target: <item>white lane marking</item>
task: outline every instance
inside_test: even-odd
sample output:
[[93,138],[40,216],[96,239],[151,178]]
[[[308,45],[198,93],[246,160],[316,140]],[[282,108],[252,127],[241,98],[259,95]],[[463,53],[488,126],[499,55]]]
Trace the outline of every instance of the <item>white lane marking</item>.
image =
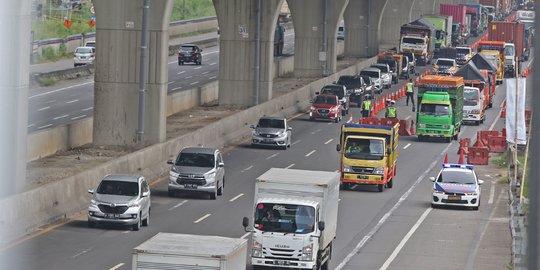
[[178,90],[183,88],[181,87],[177,87],[172,89],[173,91]]
[[408,143],[406,146],[405,145],[403,149],[406,149],[412,145],[412,143]]
[[175,83],[177,81],[171,81],[167,83],[169,84],[168,85]]
[[490,188],[490,193],[489,197],[488,204],[493,204],[495,191],[495,186],[493,183]]
[[50,106],[46,106],[48,107],[44,107],[37,110],[39,111],[41,111],[45,110],[50,109]]
[[93,248],[89,248],[87,249],[86,249],[72,256],[72,258],[75,258],[88,252]]
[[268,160],[272,158],[277,156],[279,153],[276,153],[266,158],[266,160]]
[[[493,130],[493,129],[495,125],[499,119],[502,113],[503,108],[501,105],[501,109],[500,109],[498,114],[496,116],[492,124],[491,124],[489,129],[490,131]],[[506,102],[506,97],[503,101],[503,104],[505,100]]]
[[93,109],[95,107],[91,107],[87,108],[81,110],[83,111],[88,111]]
[[286,167],[285,168],[285,169],[289,169],[294,166],[296,165],[294,163]]
[[174,210],[175,209],[187,203],[188,201],[189,200],[185,200],[168,209],[168,211]]
[[203,75],[210,73],[210,71],[206,71],[202,73],[200,74]]
[[55,120],[61,119],[70,116],[67,114],[64,115],[52,118]]
[[115,266],[109,269],[110,270],[114,270],[118,269],[124,265],[124,263],[120,263]]
[[73,102],[77,102],[80,100],[76,99],[74,100],[73,100],[66,102],[66,104],[75,103]]
[[197,82],[190,83],[190,85],[194,85],[199,83],[199,81],[195,81]]
[[253,165],[250,166],[240,172],[244,172],[249,170],[253,168]]
[[216,76],[212,76],[208,78],[208,79],[212,80],[218,77]]
[[210,216],[211,216],[211,214],[207,214],[203,216],[197,220],[192,223],[195,223],[196,224],[202,221]]
[[29,128],[33,126],[35,126],[35,124],[31,124],[26,127]]
[[86,117],[88,115],[80,115],[82,116],[72,117],[71,120],[75,120]]
[[328,144],[333,141],[333,139],[329,139],[329,140],[324,143],[324,144]]
[[245,233],[243,236],[239,237],[242,239],[244,239],[252,233],[250,232]]
[[294,145],[302,141],[300,140],[298,140],[292,143],[292,145]]
[[418,228],[425,219],[430,212],[431,212],[432,208],[427,208],[424,212],[419,219],[413,226],[398,245],[394,250],[390,256],[385,262],[379,270],[386,270],[390,265],[410,238]]
[[240,193],[240,194],[236,196],[229,200],[229,202],[233,202],[244,195],[244,193]]
[[185,79],[189,79],[193,77],[193,76],[190,75],[190,76],[185,77]]
[[52,126],[52,124],[47,124],[49,125],[46,125],[38,127],[38,129],[41,129],[46,128]]
[[29,99],[46,95],[53,93],[54,93],[66,90],[77,87],[85,85],[91,84],[95,83],[92,81],[90,82],[88,82],[80,84],[72,85],[67,87],[61,88],[54,90],[39,94],[34,95],[29,97]]
[[121,233],[126,234],[127,234],[131,232],[132,231],[124,231]]
[[[437,157],[430,165],[427,170],[424,171],[413,184],[400,198],[396,203],[379,221],[370,231],[343,260],[334,270],[339,270],[343,269],[346,265],[359,251],[373,236],[373,235],[379,231],[382,226],[386,221],[390,215],[394,213],[399,206],[405,201],[416,187],[439,162]],[[441,153],[440,156],[442,157],[454,143],[450,143]]]
[[321,131],[321,129],[317,129],[316,131],[312,132],[311,133],[311,134],[315,134]]
[[179,75],[185,73],[187,71],[181,71],[177,73]]
[[407,120],[411,118],[411,115],[410,115],[406,117],[405,120]]
[[333,123],[334,122],[329,122],[328,125],[332,125]]
[[215,61],[214,63],[210,63],[209,65],[211,66],[216,65]]
[[312,154],[316,152],[316,150],[313,150],[304,156],[308,157],[312,155]]
[[203,68],[201,67],[195,67],[197,68],[193,68],[196,70]]

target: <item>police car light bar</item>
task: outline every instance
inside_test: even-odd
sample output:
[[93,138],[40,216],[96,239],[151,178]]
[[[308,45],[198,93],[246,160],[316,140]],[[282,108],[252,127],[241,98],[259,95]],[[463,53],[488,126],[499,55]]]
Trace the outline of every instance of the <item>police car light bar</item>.
[[443,163],[443,168],[457,168],[473,170],[474,168],[474,166],[472,165],[456,164],[447,163]]

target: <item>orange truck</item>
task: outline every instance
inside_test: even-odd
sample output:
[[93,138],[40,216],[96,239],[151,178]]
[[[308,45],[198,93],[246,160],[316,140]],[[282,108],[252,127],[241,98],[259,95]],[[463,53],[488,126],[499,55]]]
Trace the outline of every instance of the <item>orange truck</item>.
[[493,66],[497,67],[497,84],[502,84],[504,76],[504,68],[505,54],[504,56],[505,48],[505,41],[481,41],[479,43],[477,51],[484,56],[487,60],[491,62]]

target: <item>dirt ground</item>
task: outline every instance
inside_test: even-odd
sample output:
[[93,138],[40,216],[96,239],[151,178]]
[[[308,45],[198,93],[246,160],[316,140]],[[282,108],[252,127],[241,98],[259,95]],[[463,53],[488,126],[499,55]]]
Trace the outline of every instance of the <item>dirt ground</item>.
[[[64,151],[60,151],[54,155],[38,160],[27,163],[27,176],[28,184],[27,189],[35,188],[41,185],[69,177],[109,161],[140,149],[136,147],[95,147],[91,145],[84,146]],[[231,106],[208,106],[204,107],[196,107],[184,112],[180,112],[167,118],[167,140],[189,133],[208,124],[219,120],[240,111],[242,108]],[[291,92],[320,78],[295,78],[291,77],[278,78],[274,80],[273,88],[275,97]],[[338,60],[338,70],[341,70],[354,64],[363,59],[355,58],[343,58]]]

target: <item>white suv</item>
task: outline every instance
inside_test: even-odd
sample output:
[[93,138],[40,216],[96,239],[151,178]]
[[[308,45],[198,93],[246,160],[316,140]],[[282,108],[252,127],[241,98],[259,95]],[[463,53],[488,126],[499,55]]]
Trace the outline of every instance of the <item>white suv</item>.
[[149,185],[143,176],[119,175],[107,175],[99,184],[95,190],[87,190],[92,196],[88,210],[88,227],[92,228],[99,223],[106,223],[120,225],[132,226],[132,230],[137,231],[143,226],[149,226],[151,205]]
[[89,64],[93,64],[93,63],[95,59],[95,48],[93,47],[77,47],[74,52],[74,66],[77,67],[77,66]]

